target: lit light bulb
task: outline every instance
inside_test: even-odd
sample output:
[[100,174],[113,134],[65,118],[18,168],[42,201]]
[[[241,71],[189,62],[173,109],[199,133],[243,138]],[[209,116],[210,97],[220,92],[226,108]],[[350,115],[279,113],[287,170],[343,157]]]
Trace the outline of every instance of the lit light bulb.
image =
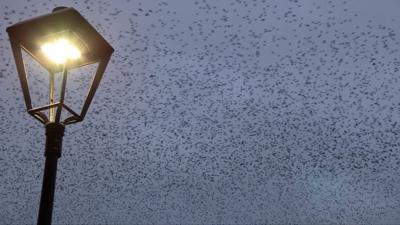
[[66,62],[66,60],[72,60],[80,58],[81,54],[79,50],[72,44],[67,40],[65,39],[60,39],[53,42],[42,45],[41,50],[43,51],[47,58],[48,58],[52,61],[57,64],[61,64]]

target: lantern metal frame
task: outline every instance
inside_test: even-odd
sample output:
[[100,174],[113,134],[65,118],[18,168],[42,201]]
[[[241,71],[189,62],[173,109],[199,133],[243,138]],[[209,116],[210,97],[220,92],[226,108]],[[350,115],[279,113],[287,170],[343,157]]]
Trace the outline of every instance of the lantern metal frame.
[[[61,7],[51,13],[18,23],[11,26],[6,29],[9,35],[12,49],[27,110],[30,115],[44,124],[51,122],[58,122],[62,109],[68,111],[71,115],[61,122],[65,125],[79,122],[83,120],[86,114],[104,73],[110,58],[114,50],[111,46],[89,23],[81,14],[73,8]],[[41,52],[40,47],[40,40],[48,36],[63,32],[68,32],[83,43],[89,51],[83,52],[82,59],[78,60],[70,61],[62,65],[56,65],[48,60]],[[67,71],[76,68],[94,63],[98,63],[98,67],[93,79],[84,103],[81,109],[80,113],[75,112],[72,108],[65,104],[64,100],[67,77]],[[33,108],[22,54],[22,50],[26,52],[48,71],[50,76],[49,104]],[[63,73],[60,95],[60,101],[56,102],[52,102],[52,95],[54,95],[54,76],[58,71]],[[57,121],[52,121],[53,114],[48,117],[42,110],[49,110],[51,114],[56,109],[54,117]]]

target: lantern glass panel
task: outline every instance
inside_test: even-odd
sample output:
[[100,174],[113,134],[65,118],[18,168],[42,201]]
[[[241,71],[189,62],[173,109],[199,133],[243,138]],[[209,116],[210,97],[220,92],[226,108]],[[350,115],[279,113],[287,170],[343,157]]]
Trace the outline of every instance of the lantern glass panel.
[[21,51],[24,64],[25,72],[27,80],[32,103],[32,107],[34,108],[42,106],[49,104],[48,99],[49,101],[49,72],[33,58],[23,50]]
[[84,104],[87,95],[91,86],[96,71],[98,67],[98,63],[91,64],[70,70],[68,70],[67,83],[68,88],[66,89],[65,96],[64,100],[66,105],[71,108],[74,112],[80,113]]
[[[60,102],[60,95],[63,77],[63,71],[54,73],[45,69],[37,60],[37,57],[35,58],[22,47],[21,51],[31,99],[32,103],[32,108],[37,108]],[[94,63],[78,67],[71,69],[67,69],[67,88],[65,89],[64,104],[78,114],[80,114],[91,86],[98,67],[100,63]],[[45,114],[50,121],[54,121],[54,116],[50,118],[50,115],[54,115],[58,107],[50,107],[39,111]],[[74,115],[63,107],[61,113],[61,121]],[[52,39],[49,36],[45,43],[49,43],[49,40],[59,40],[58,38],[63,37],[60,35],[54,35]],[[53,95],[49,94],[53,88]],[[57,66],[58,62],[53,64]],[[49,112],[53,110],[53,114]]]

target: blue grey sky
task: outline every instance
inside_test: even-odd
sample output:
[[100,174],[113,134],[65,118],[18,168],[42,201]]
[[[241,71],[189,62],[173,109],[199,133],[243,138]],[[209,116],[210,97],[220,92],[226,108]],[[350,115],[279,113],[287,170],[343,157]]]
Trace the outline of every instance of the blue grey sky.
[[[59,161],[53,220],[54,224],[397,224],[400,219],[400,107],[399,1],[387,0],[312,1],[308,0],[246,0],[141,1],[137,0],[103,1],[64,1],[2,0],[0,4],[0,109],[0,224],[35,224],[37,215],[44,163],[44,127],[26,112],[6,29],[11,24],[50,12],[56,5],[75,7],[116,49],[84,122],[66,127],[62,156]],[[66,99],[77,110],[90,82],[93,67],[72,72]],[[46,75],[40,67],[27,58],[27,69],[35,105],[44,104],[46,93]]]

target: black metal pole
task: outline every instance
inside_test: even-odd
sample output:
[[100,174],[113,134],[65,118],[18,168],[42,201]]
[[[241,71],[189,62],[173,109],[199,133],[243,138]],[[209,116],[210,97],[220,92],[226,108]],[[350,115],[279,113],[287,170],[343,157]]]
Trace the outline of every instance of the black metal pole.
[[39,210],[37,225],[51,225],[52,214],[55,188],[57,168],[58,159],[61,155],[62,141],[64,130],[64,124],[58,123],[50,122],[52,123],[47,123],[45,127],[46,129],[45,165],[43,179],[42,189]]

